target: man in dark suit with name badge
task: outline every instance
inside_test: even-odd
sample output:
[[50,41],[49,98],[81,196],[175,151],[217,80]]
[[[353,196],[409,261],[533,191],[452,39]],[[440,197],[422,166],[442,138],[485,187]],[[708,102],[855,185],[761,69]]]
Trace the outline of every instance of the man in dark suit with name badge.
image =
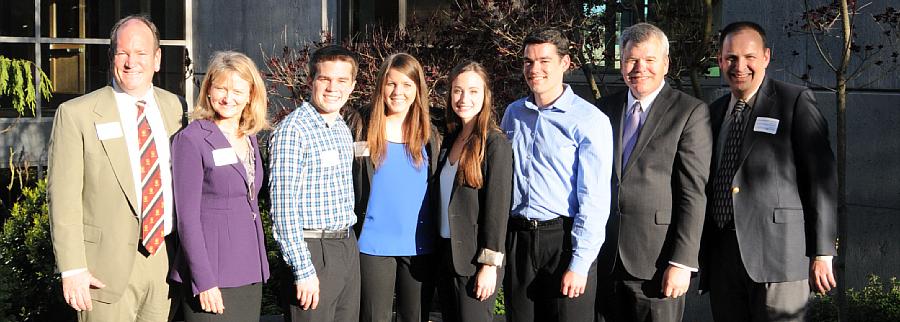
[[645,23],[639,23],[623,31],[621,38],[623,51],[621,69],[628,91],[603,98],[598,105],[612,119],[615,150],[612,211],[607,228],[607,239],[600,252],[599,269],[608,278],[601,278],[598,305],[607,321],[681,321],[685,300],[683,296],[689,287],[691,275],[698,267],[698,253],[706,203],[705,193],[711,156],[712,137],[707,104],[665,84],[664,78],[668,70],[668,39],[658,27]]
[[732,91],[710,105],[715,145],[708,196],[709,201],[701,251],[701,290],[709,290],[713,315],[716,321],[803,321],[811,287],[823,294],[835,286],[831,261],[835,254],[837,181],[834,157],[828,140],[827,125],[816,104],[812,91],[807,88],[789,84],[765,77],[770,55],[763,28],[753,22],[736,22],[725,27],[721,33],[719,63],[723,77]]

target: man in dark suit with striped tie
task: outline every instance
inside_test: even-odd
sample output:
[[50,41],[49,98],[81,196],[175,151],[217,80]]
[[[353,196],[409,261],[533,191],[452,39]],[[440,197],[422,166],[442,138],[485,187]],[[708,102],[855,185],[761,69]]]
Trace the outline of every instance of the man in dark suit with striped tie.
[[763,28],[753,22],[736,22],[725,27],[721,33],[719,63],[723,77],[732,91],[710,105],[715,145],[708,194],[707,216],[701,244],[701,289],[709,291],[714,319],[718,321],[803,321],[811,288],[823,293],[836,286],[832,271],[832,258],[835,254],[837,181],[834,156],[828,140],[827,125],[818,108],[812,90],[765,77],[770,55]]

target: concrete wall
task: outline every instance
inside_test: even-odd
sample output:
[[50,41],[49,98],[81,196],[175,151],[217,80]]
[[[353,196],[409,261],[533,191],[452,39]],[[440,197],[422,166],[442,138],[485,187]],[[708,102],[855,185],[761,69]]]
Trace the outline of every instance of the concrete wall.
[[47,146],[52,124],[52,119],[48,118],[37,119],[29,117],[16,118],[0,118],[0,160],[0,168],[4,169],[9,167],[10,156],[14,162],[19,165],[32,165],[41,164],[45,165],[47,161]]
[[[309,41],[315,41],[321,38],[322,25],[323,1],[326,8],[328,28],[337,29],[339,25],[336,20],[338,7],[338,0],[294,0],[290,1],[268,0],[251,1],[247,0],[219,2],[194,0],[194,30],[192,58],[196,81],[201,81],[206,72],[208,60],[215,51],[226,50],[235,50],[245,53],[254,60],[261,71],[266,72],[264,56],[280,55],[283,46],[299,47]],[[339,30],[335,30],[335,34],[339,34]]]

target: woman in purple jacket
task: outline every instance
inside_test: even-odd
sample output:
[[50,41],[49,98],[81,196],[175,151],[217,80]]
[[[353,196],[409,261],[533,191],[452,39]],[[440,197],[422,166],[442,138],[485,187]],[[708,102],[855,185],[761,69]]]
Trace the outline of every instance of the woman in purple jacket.
[[201,86],[199,99],[190,117],[194,120],[173,138],[172,147],[174,196],[177,215],[177,230],[181,243],[175,259],[170,278],[183,284],[185,321],[254,321],[259,319],[262,287],[269,275],[264,239],[257,198],[264,174],[255,133],[269,126],[266,118],[267,98],[263,81],[252,60],[239,52],[217,52],[209,63],[208,71]]

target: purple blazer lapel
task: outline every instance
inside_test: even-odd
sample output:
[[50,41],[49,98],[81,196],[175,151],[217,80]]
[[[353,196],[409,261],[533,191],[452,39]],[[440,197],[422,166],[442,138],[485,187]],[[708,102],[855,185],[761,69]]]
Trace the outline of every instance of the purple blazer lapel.
[[[204,139],[211,145],[211,151],[218,150],[216,149],[232,148],[231,144],[230,144],[222,131],[213,122],[206,120],[198,120],[195,122],[200,122],[200,127],[209,132]],[[242,177],[244,182],[247,182],[247,174],[242,162],[238,161],[229,165]]]

